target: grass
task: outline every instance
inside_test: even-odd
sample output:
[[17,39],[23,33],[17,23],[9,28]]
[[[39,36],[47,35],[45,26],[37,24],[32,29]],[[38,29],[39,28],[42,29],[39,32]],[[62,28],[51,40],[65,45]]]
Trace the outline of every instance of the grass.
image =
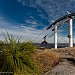
[[45,50],[46,51],[39,52],[36,54],[35,59],[40,67],[41,71],[44,73],[51,69],[52,67],[59,63],[60,60],[59,55],[58,53],[53,51]]
[[37,48],[33,43],[29,41],[30,42],[24,42],[20,43],[20,39],[19,38],[13,39],[15,38],[11,35],[9,35],[8,32],[6,37],[4,34],[5,40],[0,42],[0,72],[13,72],[13,74],[1,74],[4,75],[41,75],[41,72],[44,73],[48,71],[49,70],[58,63],[59,63],[60,59],[58,53],[53,51],[45,50],[41,52],[37,52],[36,49]]
[[13,74],[8,73],[10,74],[1,74],[4,75],[40,75],[41,72],[38,66],[34,60],[32,58],[35,52],[35,48],[36,48],[33,44],[32,42],[26,42],[20,43],[20,39],[18,38],[14,39],[14,38],[11,34],[11,37],[8,33],[6,37],[4,34],[5,40],[3,41],[1,41],[0,54],[0,72],[13,72]]

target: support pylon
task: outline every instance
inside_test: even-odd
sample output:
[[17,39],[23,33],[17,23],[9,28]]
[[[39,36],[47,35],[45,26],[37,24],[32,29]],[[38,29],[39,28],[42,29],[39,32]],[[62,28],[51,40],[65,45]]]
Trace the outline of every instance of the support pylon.
[[57,48],[57,26],[55,26],[54,33],[54,43],[55,45],[54,44],[56,50]]
[[71,17],[69,20],[70,23],[68,24],[70,25],[69,30],[69,37],[70,35],[69,40],[69,47],[73,47],[73,19]]

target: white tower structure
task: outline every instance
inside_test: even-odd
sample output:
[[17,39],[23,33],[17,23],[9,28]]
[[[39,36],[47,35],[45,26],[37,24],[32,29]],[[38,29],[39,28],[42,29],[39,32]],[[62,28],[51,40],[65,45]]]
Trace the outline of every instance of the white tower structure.
[[69,20],[69,26],[70,24],[69,29],[69,47],[73,47],[73,19],[71,17]]
[[54,43],[55,45],[54,44],[56,50],[57,48],[57,26],[55,26],[54,33]]

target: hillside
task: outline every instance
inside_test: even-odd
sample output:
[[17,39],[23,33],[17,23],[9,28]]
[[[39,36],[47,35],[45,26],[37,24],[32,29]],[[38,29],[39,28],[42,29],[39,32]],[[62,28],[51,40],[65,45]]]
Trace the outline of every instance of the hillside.
[[49,70],[45,73],[42,75],[75,75],[75,47],[71,48],[61,48],[54,50],[56,49],[51,49],[51,50],[56,52],[59,53],[59,57],[61,58],[61,62],[60,60],[59,63],[56,65],[52,67],[53,68]]

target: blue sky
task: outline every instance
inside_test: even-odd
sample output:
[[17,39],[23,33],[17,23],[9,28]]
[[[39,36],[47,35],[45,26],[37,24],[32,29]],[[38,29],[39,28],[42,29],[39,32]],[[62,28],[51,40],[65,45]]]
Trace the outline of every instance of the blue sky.
[[[45,36],[47,34],[51,35],[54,32],[51,32],[51,30],[46,31],[40,36],[39,36],[43,31],[44,30],[52,23],[52,20],[54,20],[54,21],[59,18],[67,14],[68,13],[65,11],[73,12],[71,13],[75,12],[75,0],[0,0],[0,39],[3,39],[3,36],[1,31],[3,31],[6,35],[6,31],[7,29],[8,33],[14,35],[14,37],[15,37],[19,36],[18,37],[22,36],[22,40],[34,40],[38,35],[39,37],[33,42],[37,42],[41,40],[42,41],[43,36]],[[53,37],[49,38],[47,38],[48,43],[49,42],[53,42]],[[61,37],[64,35],[65,35],[65,39],[67,39],[66,34],[67,34],[67,31],[65,31],[66,33],[62,32]],[[62,30],[63,32],[63,27]]]

